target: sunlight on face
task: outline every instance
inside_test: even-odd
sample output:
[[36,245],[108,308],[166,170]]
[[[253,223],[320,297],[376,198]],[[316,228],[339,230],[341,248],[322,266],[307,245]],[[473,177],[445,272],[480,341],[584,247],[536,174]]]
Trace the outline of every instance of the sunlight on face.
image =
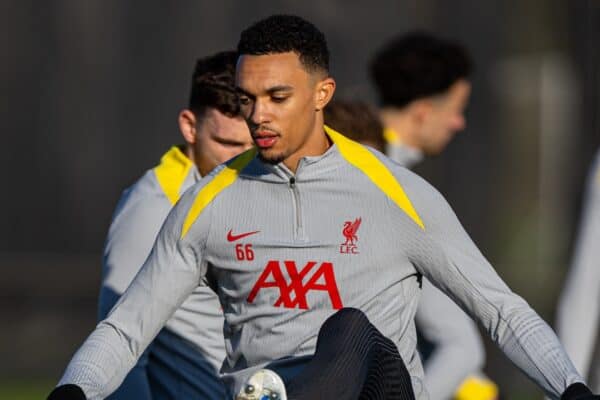
[[316,135],[323,133],[322,123],[318,123],[316,95],[322,74],[308,71],[301,63],[298,55],[291,52],[264,55],[242,55],[237,64],[236,81],[240,95],[241,110],[262,159],[270,163],[278,163],[292,158],[296,155],[305,153],[317,139]]
[[204,175],[213,169],[218,165],[230,159],[253,146],[248,128],[243,118],[239,116],[233,117],[228,116],[213,108],[208,108],[200,120],[197,127],[197,139],[195,145],[195,151],[197,163],[200,171]]

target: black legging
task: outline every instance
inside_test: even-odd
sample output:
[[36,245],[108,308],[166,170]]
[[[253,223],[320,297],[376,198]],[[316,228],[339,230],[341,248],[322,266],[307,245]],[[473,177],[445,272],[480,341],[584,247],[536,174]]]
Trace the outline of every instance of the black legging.
[[415,400],[410,377],[394,343],[389,339],[382,335],[359,309],[346,308],[339,311],[326,320],[319,333],[315,355],[303,370],[286,384],[289,400],[313,400],[317,399],[340,400]]

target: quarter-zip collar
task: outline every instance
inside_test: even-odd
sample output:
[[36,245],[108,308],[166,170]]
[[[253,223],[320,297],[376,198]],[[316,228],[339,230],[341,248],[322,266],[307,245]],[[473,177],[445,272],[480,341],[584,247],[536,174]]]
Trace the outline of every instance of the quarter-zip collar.
[[258,156],[241,172],[240,176],[266,181],[277,182],[289,182],[290,177],[295,177],[296,180],[309,180],[313,178],[330,172],[331,170],[336,169],[345,164],[345,161],[339,152],[336,144],[332,144],[322,155],[301,157],[295,175],[283,162],[275,165],[264,162]]

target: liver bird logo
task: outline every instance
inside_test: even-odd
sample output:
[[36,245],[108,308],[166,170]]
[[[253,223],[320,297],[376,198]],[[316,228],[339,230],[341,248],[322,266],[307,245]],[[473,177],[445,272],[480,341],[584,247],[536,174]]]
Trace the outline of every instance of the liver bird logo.
[[348,221],[344,222],[344,226],[342,232],[345,238],[345,243],[343,243],[343,246],[354,246],[358,238],[356,234],[360,226],[362,219],[359,217],[354,220],[354,222]]

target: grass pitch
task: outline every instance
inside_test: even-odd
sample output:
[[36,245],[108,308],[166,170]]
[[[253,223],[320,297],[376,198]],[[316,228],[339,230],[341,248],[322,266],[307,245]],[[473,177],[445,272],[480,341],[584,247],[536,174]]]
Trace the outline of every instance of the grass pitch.
[[31,381],[0,381],[0,400],[36,400],[45,399],[56,383],[49,380],[33,380]]

